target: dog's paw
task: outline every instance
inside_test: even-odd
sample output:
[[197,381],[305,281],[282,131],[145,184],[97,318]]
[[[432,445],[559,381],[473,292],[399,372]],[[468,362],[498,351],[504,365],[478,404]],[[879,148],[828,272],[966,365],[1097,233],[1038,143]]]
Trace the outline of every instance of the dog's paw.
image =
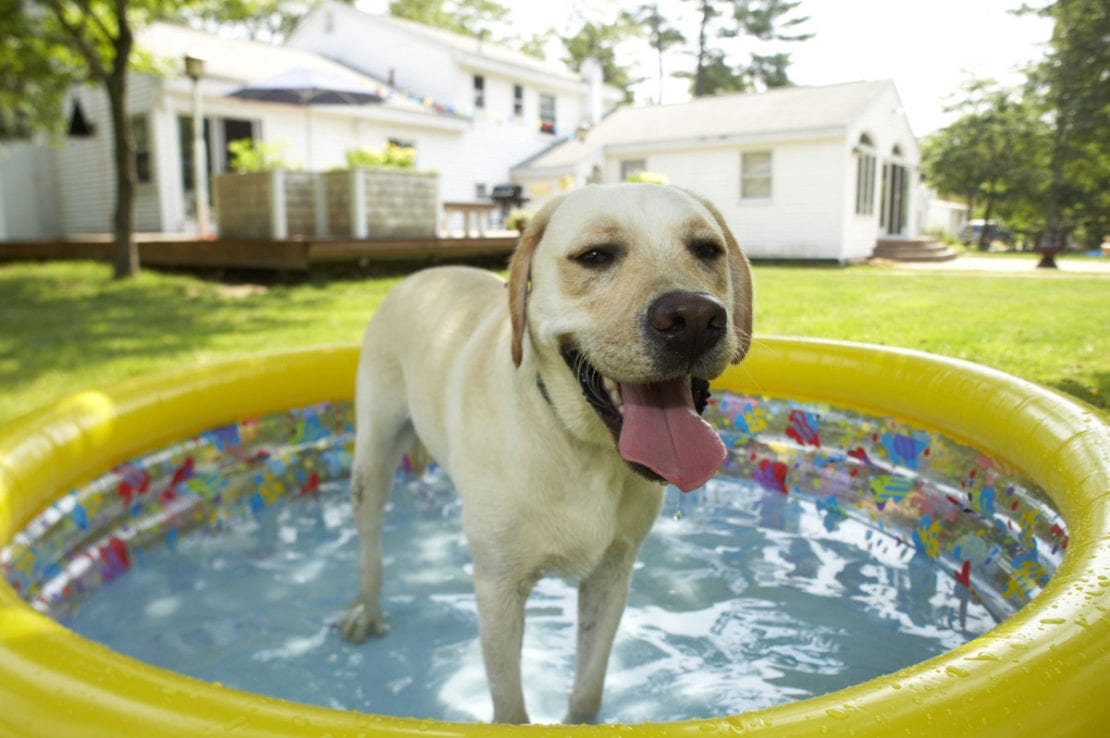
[[383,616],[378,608],[368,606],[361,600],[357,600],[348,609],[334,624],[343,639],[354,644],[361,643],[371,638],[384,636],[388,631],[388,627]]

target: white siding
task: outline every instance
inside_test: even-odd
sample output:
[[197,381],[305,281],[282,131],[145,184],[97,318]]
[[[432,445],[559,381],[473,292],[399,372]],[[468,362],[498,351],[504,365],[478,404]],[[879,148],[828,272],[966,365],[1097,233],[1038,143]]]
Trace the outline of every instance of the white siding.
[[[296,47],[314,51],[385,81],[392,80],[398,89],[448,107],[469,120],[461,137],[453,141],[435,140],[418,145],[423,166],[439,172],[443,200],[472,201],[480,184],[487,189],[510,180],[508,169],[575,133],[585,114],[585,86],[577,93],[568,90],[574,83],[562,78],[545,84],[534,70],[521,71],[519,78],[512,75],[513,65],[497,62],[467,61],[463,53],[439,46],[426,38],[377,22],[373,16],[343,5],[332,4],[308,16],[290,40]],[[542,92],[556,96],[556,130],[554,135],[539,132],[539,97]],[[474,75],[484,77],[485,107],[477,110],[474,105]],[[524,110],[518,118],[513,111],[513,85],[523,86]],[[404,131],[399,138],[413,139],[414,135]],[[275,123],[271,130],[277,131],[282,127]],[[436,154],[425,159],[424,152]]]
[[53,162],[54,153],[48,146],[29,143],[0,144],[0,239],[33,239],[57,236],[60,230],[57,208],[57,184]]
[[[843,217],[840,207],[843,196],[843,162],[841,141],[830,140],[753,144],[742,148],[732,147],[685,149],[636,155],[628,152],[606,158],[605,181],[619,180],[620,160],[628,158],[644,158],[649,171],[665,174],[671,184],[688,188],[709,198],[719,208],[749,256],[762,258],[841,259],[841,228]],[[744,151],[770,151],[772,159],[772,196],[766,200],[743,200],[740,196],[740,157]]]

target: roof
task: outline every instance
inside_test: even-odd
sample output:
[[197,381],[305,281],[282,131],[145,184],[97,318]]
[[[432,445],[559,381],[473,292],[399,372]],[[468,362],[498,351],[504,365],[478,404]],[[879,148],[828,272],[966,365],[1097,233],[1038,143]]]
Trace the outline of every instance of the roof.
[[170,61],[172,68],[180,69],[185,54],[202,57],[206,61],[205,80],[220,83],[230,89],[254,82],[269,79],[286,72],[310,70],[340,81],[352,89],[362,89],[384,98],[381,104],[394,109],[431,113],[384,83],[311,51],[250,40],[227,38],[173,23],[155,21],[137,32],[136,46],[156,57],[161,66]]
[[619,108],[590,130],[584,140],[570,140],[518,166],[538,168],[571,166],[599,147],[622,145],[647,145],[677,142],[703,142],[740,137],[754,137],[846,128],[858,119],[881,94],[894,87],[891,80],[846,83],[827,86],[779,88],[761,93],[744,93],[698,98],[688,102],[675,104]]
[[491,42],[386,14],[367,14],[377,22],[403,32],[418,36],[436,44],[476,58],[508,64],[542,74],[556,77],[568,82],[580,82],[580,76],[569,70],[564,64],[534,57],[528,54]]
[[[328,0],[318,4],[309,12],[309,16],[328,13],[342,14],[338,27],[346,33],[355,34],[359,32],[354,23],[375,23],[391,32],[444,49],[451,54],[456,64],[468,70],[533,80],[560,87],[584,88],[587,83],[582,76],[562,62],[538,58],[495,42],[485,40],[383,13],[369,13],[350,3]],[[606,83],[602,92],[606,99],[615,102],[623,99],[623,91]],[[288,43],[298,45],[301,24],[290,37]]]

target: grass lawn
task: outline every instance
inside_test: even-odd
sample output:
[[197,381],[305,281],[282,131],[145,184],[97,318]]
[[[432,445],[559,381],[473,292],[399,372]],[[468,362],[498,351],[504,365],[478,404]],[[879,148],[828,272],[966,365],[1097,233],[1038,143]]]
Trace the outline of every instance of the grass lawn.
[[[113,282],[107,265],[90,263],[0,264],[0,423],[79,389],[106,385],[136,374],[279,348],[358,341],[369,315],[398,278],[345,279],[266,287],[230,286],[183,275],[147,271],[133,281]],[[830,268],[756,266],[756,333],[825,337],[909,347],[982,363],[1070,393],[1105,410],[1110,404],[1110,277],[1069,273],[974,273],[870,267]]]

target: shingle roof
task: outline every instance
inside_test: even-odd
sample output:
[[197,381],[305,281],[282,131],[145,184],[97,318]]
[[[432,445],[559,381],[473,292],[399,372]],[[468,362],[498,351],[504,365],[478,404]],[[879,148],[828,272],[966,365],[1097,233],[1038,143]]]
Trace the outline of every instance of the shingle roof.
[[714,139],[847,127],[861,115],[881,93],[894,85],[890,80],[845,83],[827,86],[781,88],[761,93],[735,94],[698,98],[686,103],[620,108],[590,130],[584,140],[571,140],[553,148],[517,167],[557,167],[571,165],[599,147],[626,144],[649,144],[673,141],[708,141]]

